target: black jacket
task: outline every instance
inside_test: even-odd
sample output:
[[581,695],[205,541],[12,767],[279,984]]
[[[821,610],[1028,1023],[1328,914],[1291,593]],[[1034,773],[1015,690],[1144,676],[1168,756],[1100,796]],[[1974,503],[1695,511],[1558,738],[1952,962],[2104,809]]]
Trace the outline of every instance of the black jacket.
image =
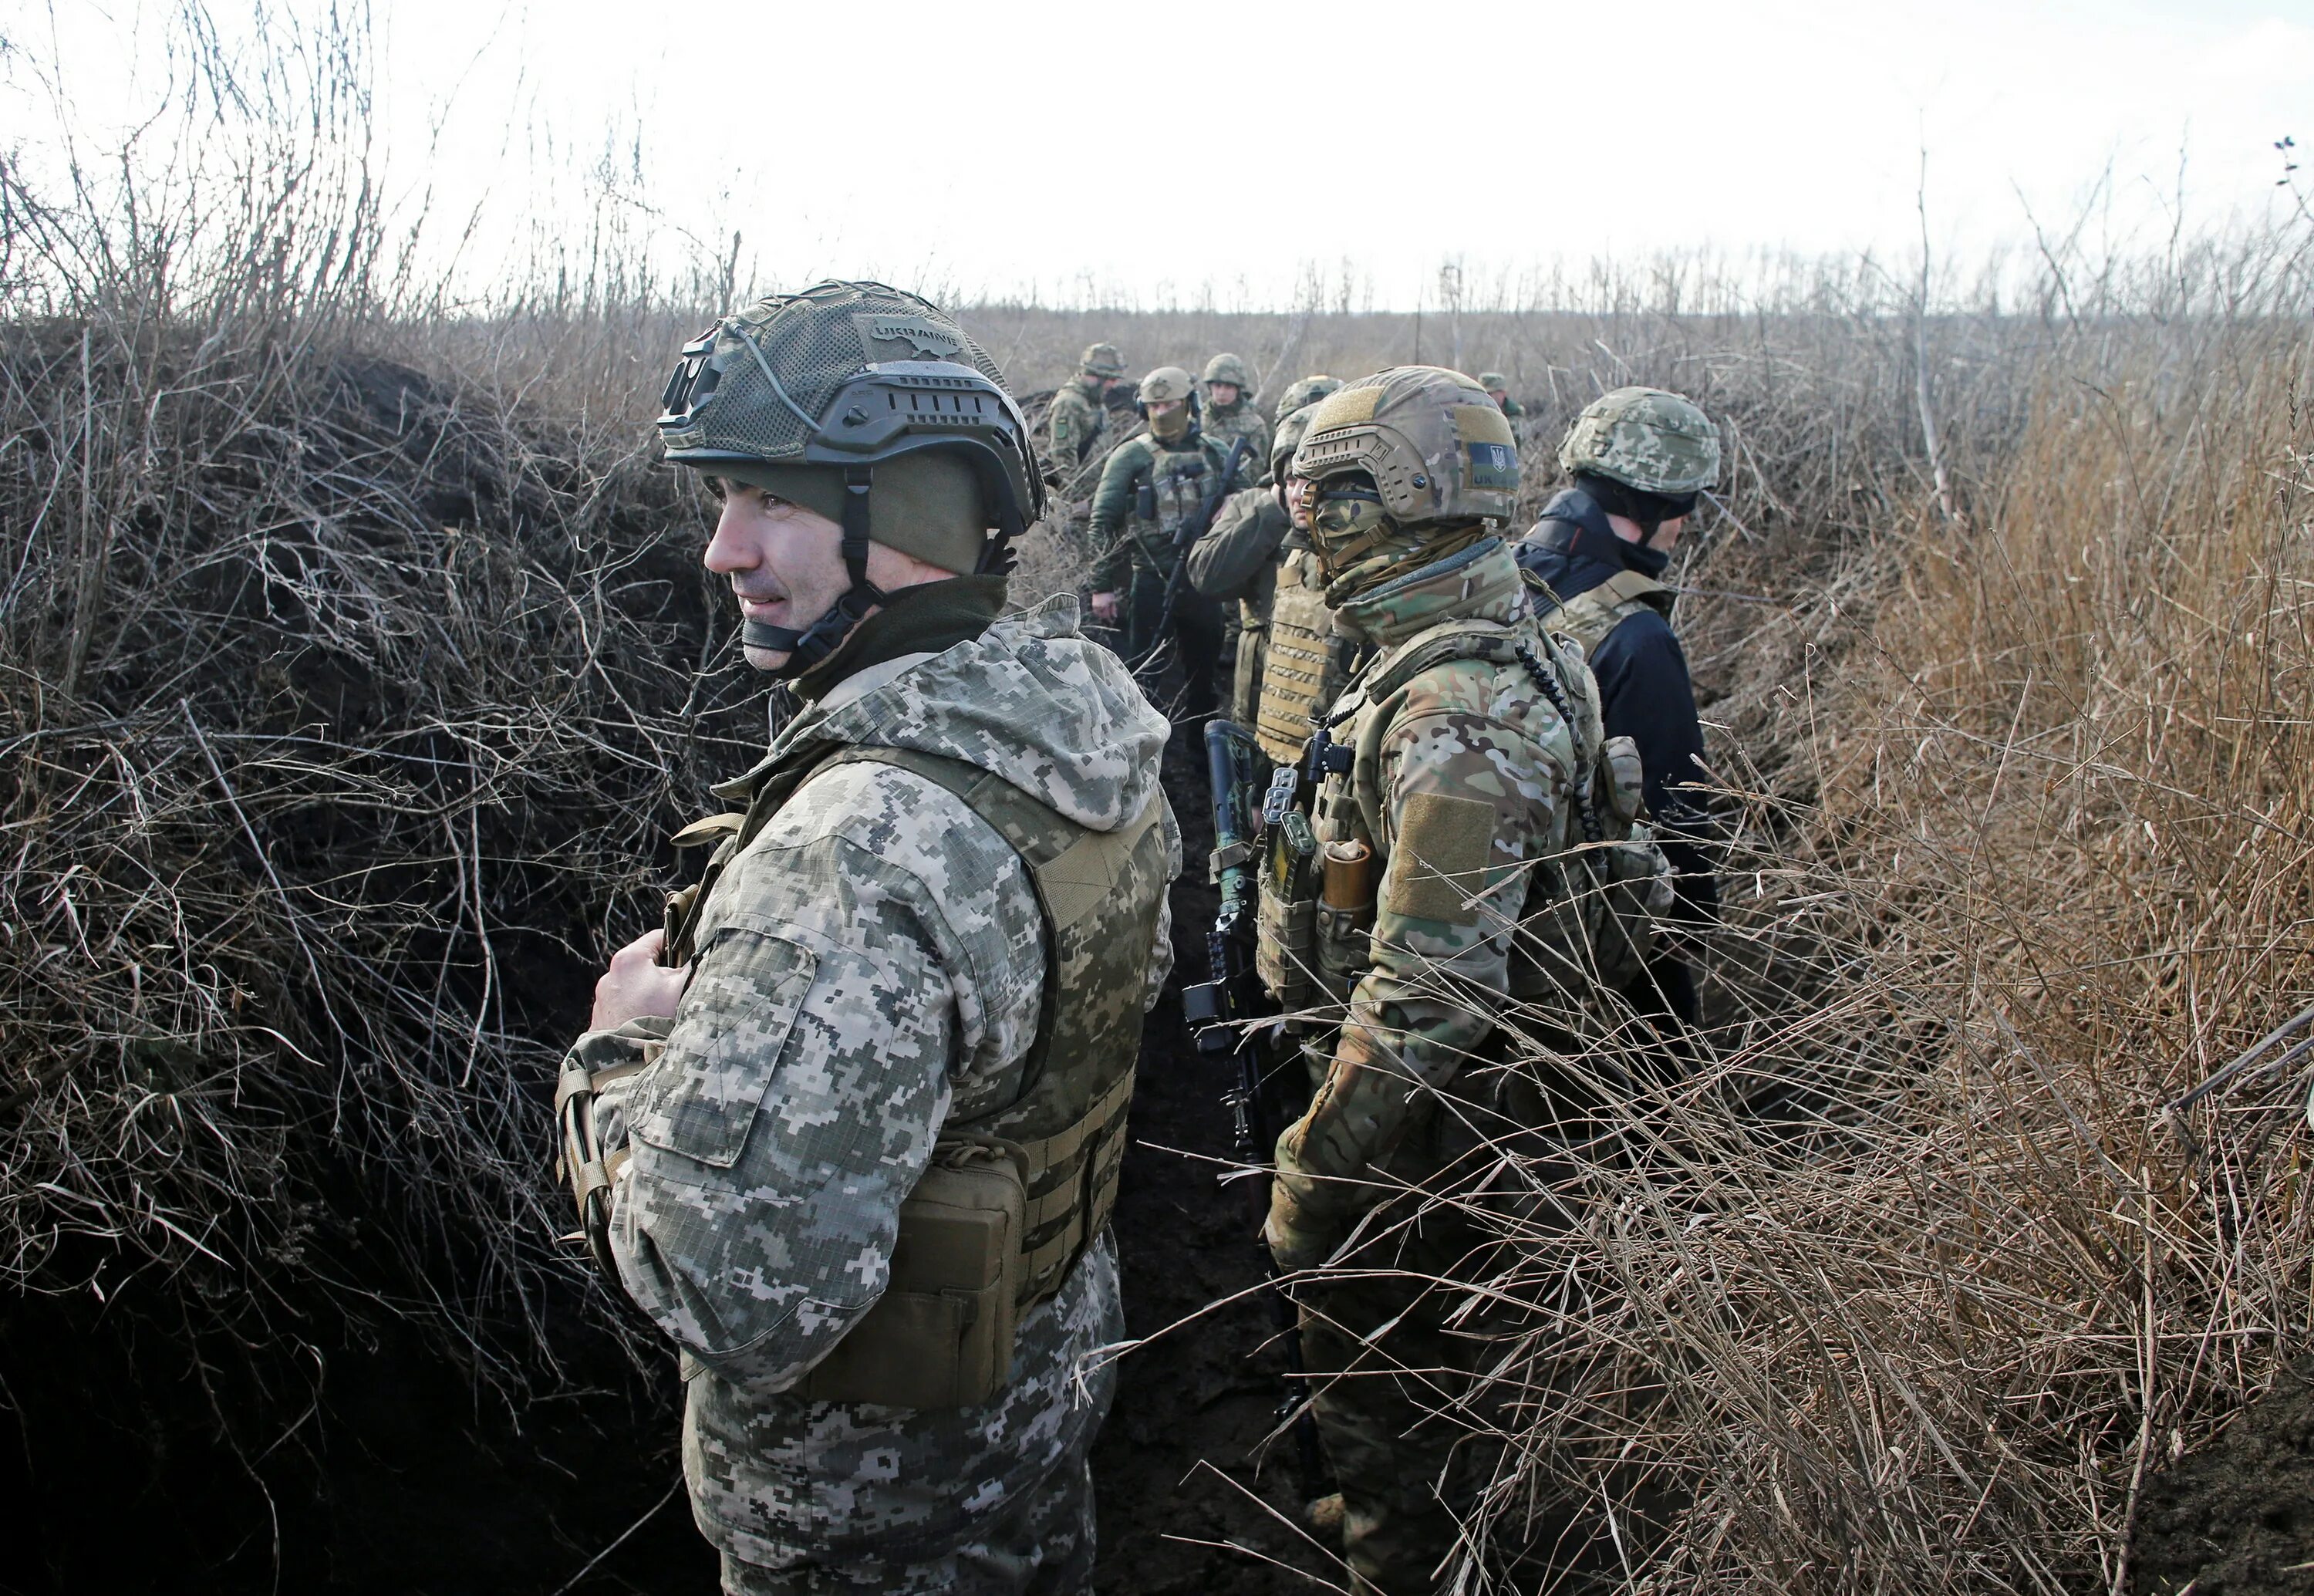
[[[1683,785],[1710,780],[1702,764],[1704,745],[1685,655],[1667,619],[1651,608],[1622,619],[1600,644],[1590,662],[1600,686],[1606,734],[1631,736],[1641,756],[1646,801],[1677,880],[1682,903],[1692,913],[1716,920],[1718,906],[1713,867],[1721,833],[1708,807]],[[1555,496],[1515,551],[1521,567],[1541,579],[1562,603],[1598,586],[1626,568],[1659,578],[1667,557],[1621,540],[1612,532],[1604,512],[1587,494],[1571,488]]]

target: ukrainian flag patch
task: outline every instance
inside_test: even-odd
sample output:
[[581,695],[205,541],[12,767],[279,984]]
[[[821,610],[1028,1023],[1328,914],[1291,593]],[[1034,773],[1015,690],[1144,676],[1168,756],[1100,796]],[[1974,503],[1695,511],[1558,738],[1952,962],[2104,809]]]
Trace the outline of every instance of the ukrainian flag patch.
[[1466,445],[1470,463],[1469,481],[1474,489],[1515,490],[1518,485],[1518,473],[1515,449],[1512,445],[1473,441]]

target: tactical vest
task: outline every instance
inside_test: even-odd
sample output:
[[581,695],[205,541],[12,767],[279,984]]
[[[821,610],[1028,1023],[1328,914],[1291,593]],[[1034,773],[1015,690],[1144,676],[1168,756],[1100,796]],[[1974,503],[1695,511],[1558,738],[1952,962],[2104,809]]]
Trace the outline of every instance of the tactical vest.
[[1047,962],[1037,1035],[1023,1065],[1021,1091],[1010,1104],[942,1124],[927,1175],[902,1206],[889,1283],[874,1306],[799,1388],[807,1398],[917,1408],[985,1402],[1008,1379],[1018,1318],[1055,1292],[1107,1224],[1114,1203],[1140,1036],[1147,966],[1168,876],[1161,792],[1119,831],[1096,832],[1068,819],[1004,780],[967,762],[911,749],[818,745],[782,763],[755,787],[746,813],[713,816],[678,833],[678,842],[723,836],[701,885],[669,899],[668,964],[688,962],[692,937],[723,869],[803,785],[828,768],[861,762],[896,766],[952,792],[1021,856],[1038,896]]
[[1324,595],[1326,582],[1314,550],[1288,546],[1276,575],[1253,730],[1262,750],[1279,765],[1298,762],[1317,719],[1330,708],[1347,681],[1351,640],[1338,633]]
[[1226,459],[1226,447],[1202,435],[1192,446],[1170,449],[1152,436],[1145,439],[1149,462],[1135,484],[1134,506],[1128,530],[1141,560],[1169,575],[1173,567],[1182,525],[1196,516],[1206,495],[1213,492]]
[[1651,577],[1626,568],[1602,583],[1562,603],[1539,578],[1528,577],[1529,583],[1551,607],[1542,615],[1541,623],[1545,630],[1570,637],[1581,647],[1586,660],[1595,659],[1601,645],[1621,622],[1632,615],[1650,609],[1669,619],[1675,598],[1674,591]]
[[[1596,683],[1588,669],[1523,625],[1455,617],[1415,635],[1355,679],[1326,721],[1350,728],[1350,768],[1327,772],[1305,815],[1297,810],[1272,826],[1261,877],[1257,974],[1287,1015],[1319,1005],[1344,1005],[1372,964],[1373,890],[1388,873],[1392,840],[1384,833],[1380,747],[1385,727],[1365,712],[1425,671],[1457,659],[1478,658],[1521,673],[1541,687],[1569,727],[1575,768],[1573,801],[1557,815],[1545,855],[1531,868],[1510,971],[1511,996],[1517,1001],[1582,989],[1619,987],[1642,968],[1649,938],[1648,917],[1670,905],[1668,869],[1639,816],[1641,773],[1638,752],[1629,738],[1605,739]],[[1365,847],[1362,895],[1340,892],[1327,879],[1326,850],[1336,843]]]

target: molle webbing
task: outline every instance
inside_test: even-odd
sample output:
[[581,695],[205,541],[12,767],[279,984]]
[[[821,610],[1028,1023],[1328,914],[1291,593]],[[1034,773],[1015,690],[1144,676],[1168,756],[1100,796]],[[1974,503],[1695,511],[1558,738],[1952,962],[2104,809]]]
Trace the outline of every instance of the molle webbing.
[[1555,594],[1548,594],[1549,601],[1557,607],[1547,610],[1540,621],[1543,630],[1568,636],[1581,646],[1587,659],[1594,658],[1599,648],[1616,626],[1631,615],[1651,608],[1668,618],[1674,596],[1672,590],[1654,578],[1636,570],[1625,569],[1569,600],[1559,601]]
[[1320,586],[1309,584],[1307,566],[1313,559],[1304,551],[1288,559],[1275,591],[1254,730],[1258,743],[1273,762],[1284,765],[1299,762],[1316,718],[1329,707],[1343,687],[1347,673],[1342,668],[1343,640],[1337,633]]
[[1027,865],[1045,921],[1048,966],[1038,1036],[1024,1063],[1021,1093],[1009,1107],[941,1126],[942,1141],[1002,1142],[1024,1157],[1028,1202],[1020,1300],[1024,1307],[1053,1293],[1106,1223],[1115,1198],[1138,1047],[1146,972],[1166,871],[1161,794],[1153,794],[1136,818],[1115,832],[1096,832],[1069,820],[1003,779],[963,761],[907,749],[854,747],[838,754],[820,766],[867,762],[896,766],[949,790],[1002,834]]

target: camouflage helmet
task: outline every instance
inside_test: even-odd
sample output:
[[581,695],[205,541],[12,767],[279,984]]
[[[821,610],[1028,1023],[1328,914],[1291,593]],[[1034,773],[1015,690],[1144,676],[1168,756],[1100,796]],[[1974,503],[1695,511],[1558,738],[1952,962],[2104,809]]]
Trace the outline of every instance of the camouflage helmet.
[[1276,424],[1267,464],[1272,476],[1281,478],[1288,472],[1293,455],[1306,433],[1314,410],[1312,407],[1305,406],[1293,411],[1282,414]]
[[1519,474],[1516,444],[1508,422],[1487,393],[1465,375],[1432,366],[1391,367],[1342,387],[1314,407],[1293,464],[1294,473],[1314,481],[1363,470],[1373,477],[1383,513],[1402,531],[1432,524],[1488,520],[1506,522],[1515,513]]
[[1338,390],[1343,385],[1340,380],[1323,375],[1312,375],[1297,380],[1286,388],[1277,402],[1276,414],[1280,421],[1292,413],[1313,405]]
[[1143,406],[1175,400],[1194,398],[1195,389],[1193,379],[1185,368],[1169,366],[1153,369],[1142,378],[1136,392],[1136,402]]
[[1612,391],[1584,408],[1558,451],[1559,463],[1568,472],[1601,476],[1643,492],[1669,497],[1690,495],[1709,487],[1718,480],[1721,449],[1717,428],[1700,409],[1682,396],[1659,389],[1633,385]]
[[1208,389],[1215,383],[1233,384],[1241,390],[1241,396],[1251,392],[1256,385],[1247,366],[1241,357],[1233,353],[1221,353],[1213,357],[1204,367],[1202,381]]
[[1102,342],[1088,346],[1081,357],[1080,369],[1083,374],[1108,379],[1122,377],[1125,369],[1121,356],[1114,345]]
[[1009,569],[1008,542],[1044,512],[1044,493],[1024,421],[992,359],[948,314],[924,299],[878,283],[826,281],[792,295],[771,295],[724,319],[684,347],[665,392],[658,428],[668,461],[763,487],[839,521],[852,590],[804,632],[748,621],[744,638],[750,646],[790,655],[782,675],[799,675],[825,658],[881,595],[864,576],[870,538],[952,571]]
[[1490,392],[1507,390],[1510,382],[1506,375],[1497,372],[1489,371],[1480,373],[1478,379],[1480,386]]

